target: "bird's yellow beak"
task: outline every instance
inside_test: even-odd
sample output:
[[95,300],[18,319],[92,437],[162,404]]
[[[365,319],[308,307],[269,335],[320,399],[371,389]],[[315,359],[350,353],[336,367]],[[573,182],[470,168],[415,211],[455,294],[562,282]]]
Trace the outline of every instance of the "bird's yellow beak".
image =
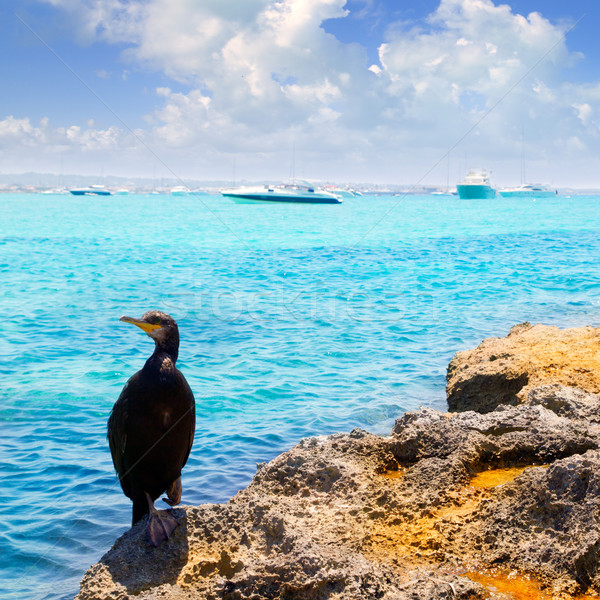
[[135,325],[144,331],[144,332],[149,333],[156,330],[161,328],[161,324],[152,324],[140,319],[133,318],[131,317],[123,316],[119,319],[121,321]]

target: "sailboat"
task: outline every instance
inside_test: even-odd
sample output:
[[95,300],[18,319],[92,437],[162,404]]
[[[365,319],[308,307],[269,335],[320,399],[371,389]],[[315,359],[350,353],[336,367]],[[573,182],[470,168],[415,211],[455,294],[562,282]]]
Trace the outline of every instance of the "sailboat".
[[432,195],[437,196],[456,196],[457,192],[451,191],[450,186],[450,148],[446,154],[447,160],[447,168],[446,187],[444,191],[439,191],[432,192]]
[[548,185],[540,184],[526,183],[524,148],[524,133],[522,133],[521,140],[521,184],[518,186],[500,189],[498,192],[501,197],[510,198],[540,198],[551,197],[557,195],[557,190],[552,190]]

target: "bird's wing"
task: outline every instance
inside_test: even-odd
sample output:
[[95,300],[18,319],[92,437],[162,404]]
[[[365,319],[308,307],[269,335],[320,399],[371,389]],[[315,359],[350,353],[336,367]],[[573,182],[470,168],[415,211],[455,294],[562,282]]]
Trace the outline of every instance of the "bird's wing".
[[193,415],[193,419],[191,428],[190,429],[188,450],[183,464],[185,465],[187,462],[193,444],[195,433],[195,421],[196,423],[195,414],[195,404],[193,404],[191,408],[191,411]]
[[192,415],[191,424],[189,434],[188,447],[186,455],[182,465],[182,467],[186,464],[190,454],[194,439],[195,433],[196,418],[195,415],[195,399],[192,391],[189,385],[183,376],[181,376],[187,388],[187,392],[190,398],[190,411]]
[[129,381],[123,389],[113,408],[108,421],[107,436],[114,466],[124,491],[128,496],[126,488],[124,456],[127,440],[128,400],[128,393]]

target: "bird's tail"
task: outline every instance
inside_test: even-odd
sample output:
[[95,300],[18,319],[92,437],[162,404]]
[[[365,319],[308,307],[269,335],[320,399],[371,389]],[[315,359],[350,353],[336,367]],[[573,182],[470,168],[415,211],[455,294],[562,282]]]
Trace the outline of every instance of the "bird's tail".
[[171,506],[175,506],[181,501],[182,489],[181,476],[179,478],[170,484],[167,490],[167,498],[162,499]]

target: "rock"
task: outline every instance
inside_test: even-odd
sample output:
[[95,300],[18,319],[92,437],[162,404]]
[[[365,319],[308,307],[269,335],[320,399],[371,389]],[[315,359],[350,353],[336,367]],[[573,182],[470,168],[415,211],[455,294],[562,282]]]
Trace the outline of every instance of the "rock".
[[457,353],[450,362],[447,374],[447,398],[450,411],[475,410],[482,413],[488,412],[503,404],[519,404],[526,401],[528,391],[545,384],[556,383],[594,393],[600,393],[600,328],[589,327],[565,329],[550,326],[525,324],[513,327],[506,338],[490,338],[485,340],[475,349]]
[[[251,484],[223,505],[183,506],[172,511],[180,524],[171,538],[155,549],[147,544],[144,521],[131,528],[83,578],[77,600],[165,599],[282,600],[423,600],[500,598],[499,591],[527,585],[531,596],[540,585],[553,600],[572,598],[581,593],[600,593],[600,394],[546,380],[528,368],[528,382],[539,380],[541,385],[517,391],[518,401],[488,407],[484,414],[471,410],[444,414],[427,408],[400,416],[390,436],[377,436],[358,429],[346,434],[308,438],[269,463],[259,465]],[[519,359],[504,355],[505,364],[535,363],[521,347]],[[466,364],[453,369],[478,377]],[[467,391],[473,383],[466,378],[456,384]],[[526,335],[534,328],[524,329],[508,337]],[[460,406],[480,408],[474,400]]]
[[[433,600],[447,598],[452,586],[477,598],[484,588],[470,580],[453,576],[431,575],[438,570],[409,569],[408,576],[400,576],[386,564],[370,558],[373,526],[384,518],[398,491],[383,474],[388,466],[397,467],[390,439],[355,431],[351,434],[307,439],[260,469],[251,484],[226,504],[179,508],[173,511],[180,523],[173,537],[157,548],[150,547],[145,540],[144,523],[139,523],[117,541],[111,550],[84,577],[77,600],[136,598],[143,599],[166,598],[177,600],[186,598],[229,599],[289,598],[390,599],[407,600],[416,597]],[[404,566],[396,571],[407,574]]]
[[553,462],[546,468],[528,468],[519,478],[503,486],[473,514],[472,519],[461,532],[458,539],[480,548],[490,562],[504,563],[508,560],[512,566],[522,571],[536,571],[544,573],[553,587],[560,589],[554,574],[568,574],[569,580],[562,581],[564,589],[573,589],[577,586],[598,590],[600,582],[598,569],[600,550],[598,522],[600,518],[600,452],[590,451],[582,455],[576,455]]

